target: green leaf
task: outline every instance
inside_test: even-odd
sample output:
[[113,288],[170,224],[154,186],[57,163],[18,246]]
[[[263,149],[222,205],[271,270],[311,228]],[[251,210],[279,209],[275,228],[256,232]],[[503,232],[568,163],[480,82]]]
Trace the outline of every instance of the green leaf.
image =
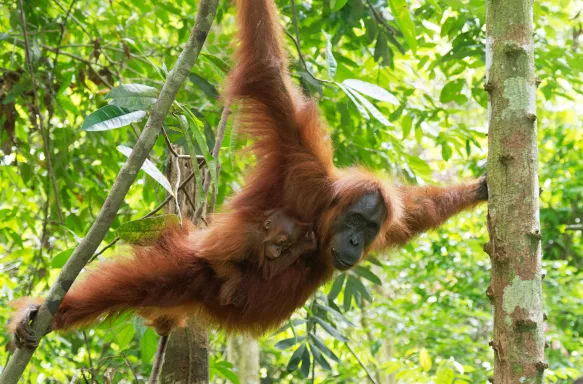
[[136,111],[146,111],[150,110],[157,100],[156,98],[138,96],[134,97],[122,97],[114,99],[109,101],[108,105],[113,105],[125,108]]
[[[141,168],[145,172],[150,176],[155,179],[158,183],[172,195],[174,196],[174,192],[169,182],[165,176],[150,160],[146,159]],[[120,145],[116,148],[127,157],[131,156],[132,149],[125,146]]]
[[452,155],[452,149],[448,142],[444,141],[442,143],[441,141],[442,153],[442,158],[446,161],[450,159]]
[[353,280],[351,279],[347,279],[344,291],[344,295],[343,306],[344,311],[348,311],[351,307],[354,289],[353,286]]
[[306,350],[306,346],[307,345],[303,344],[297,348],[292,355],[288,363],[287,367],[287,371],[291,372],[296,370],[298,367],[305,351]]
[[335,328],[330,324],[324,320],[317,316],[313,316],[312,319],[318,323],[326,332],[336,339],[340,341],[341,341],[345,342],[349,340],[344,336]]
[[149,86],[141,84],[124,84],[113,88],[105,97],[107,99],[113,99],[125,97],[147,97],[157,99],[159,92],[156,88]]
[[147,362],[151,361],[154,356],[157,349],[158,342],[158,338],[155,332],[149,327],[144,333],[140,340],[140,347],[141,357],[142,361]]
[[445,85],[440,94],[440,102],[447,103],[453,101],[460,105],[464,104],[468,99],[465,95],[461,93],[466,83],[465,79],[458,79],[449,82]]
[[403,139],[407,138],[412,128],[413,121],[410,115],[404,115],[403,118],[402,123]]
[[201,52],[200,55],[201,56],[205,58],[210,62],[216,66],[218,68],[224,73],[229,73],[230,69],[229,65],[225,63],[225,62],[216,56],[207,52]]
[[327,360],[322,355],[320,351],[317,347],[315,347],[311,339],[308,342],[310,346],[310,349],[314,358],[314,363],[318,363],[323,369],[327,371],[331,371],[331,367]]
[[132,111],[129,109],[113,105],[106,105],[86,117],[81,127],[82,130],[89,131],[101,131],[114,129],[122,127],[134,122],[140,122],[146,115],[146,111]]
[[360,104],[348,89],[348,88],[339,83],[336,83],[345,93],[351,100],[357,108],[358,110],[361,114],[364,119],[369,120],[370,118],[369,114],[368,113],[364,107]]
[[312,333],[309,333],[309,336],[311,340],[310,346],[312,347],[312,350],[314,346],[315,347],[322,353],[336,362],[339,362],[339,359],[335,353],[327,347],[321,339],[316,335]]
[[51,266],[54,268],[62,268],[65,264],[75,249],[76,248],[71,248],[61,252],[54,256],[54,257],[51,262]]
[[335,318],[338,320],[343,322],[353,327],[355,327],[355,325],[339,312],[336,310],[326,305],[317,303],[319,304],[316,304],[316,308],[317,308],[324,311],[329,313],[330,314]]
[[307,378],[309,375],[311,364],[310,354],[307,348],[305,348],[303,353],[302,356],[302,360],[301,371],[303,378]]
[[148,218],[127,222],[118,227],[115,234],[123,240],[133,244],[149,244],[158,239],[162,231],[171,223],[179,223],[179,217],[175,215],[161,215]]
[[348,0],[331,0],[330,6],[333,12],[334,11],[338,11],[346,5],[347,1]]
[[387,37],[386,39],[385,33],[381,32],[378,36],[376,40],[374,51],[374,60],[380,63],[381,66],[393,66],[393,53],[388,44]]
[[215,364],[215,369],[219,375],[220,376],[230,381],[231,383],[235,384],[239,384],[240,382],[238,377],[236,373],[225,365],[221,364],[219,364],[223,362],[219,362],[218,364]]
[[419,353],[419,360],[421,368],[426,372],[430,370],[432,365],[432,361],[426,348],[421,348],[420,352]]
[[282,340],[275,344],[275,348],[281,350],[283,350],[291,347],[304,340],[306,338],[304,337],[298,337],[297,340],[294,336],[294,338],[290,338]]
[[349,281],[353,279],[353,285],[356,292],[357,292],[367,300],[367,301],[372,302],[373,298],[368,290],[359,279],[353,276],[349,276]]
[[436,378],[436,384],[452,384],[454,381],[455,375],[454,371],[451,368],[444,366],[440,367],[437,371]]
[[218,99],[219,94],[215,86],[208,81],[204,78],[194,73],[189,74],[189,79],[202,91],[211,99]]
[[337,69],[337,63],[334,57],[332,50],[331,36],[328,34],[324,32],[324,33],[326,40],[326,59],[329,79],[333,79],[335,76]]
[[111,329],[115,336],[115,340],[121,349],[125,349],[132,340],[135,334],[135,329],[133,324],[124,324],[119,327],[117,326],[115,330]]
[[415,53],[417,48],[415,23],[413,23],[406,0],[389,0],[389,4],[392,12],[397,22],[405,40],[408,44],[413,53]]
[[353,90],[357,91],[365,95],[380,101],[388,102],[395,105],[400,105],[398,99],[393,95],[383,88],[371,83],[366,82],[361,80],[353,79],[347,79],[342,82],[343,85],[348,87]]
[[346,274],[344,273],[340,273],[335,279],[330,291],[327,296],[329,300],[333,300],[337,297],[341,290],[344,284],[346,278]]
[[359,101],[373,116],[377,120],[386,126],[392,126],[392,122],[391,124],[380,111],[370,102],[363,96],[357,92],[353,90],[350,90],[353,94]]
[[382,283],[379,277],[374,274],[371,270],[363,266],[359,265],[360,266],[357,266],[353,269],[355,273],[377,285],[381,285]]

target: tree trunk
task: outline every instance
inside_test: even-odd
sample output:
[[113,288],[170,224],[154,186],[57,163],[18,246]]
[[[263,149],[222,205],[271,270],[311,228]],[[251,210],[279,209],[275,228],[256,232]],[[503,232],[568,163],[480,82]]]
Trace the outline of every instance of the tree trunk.
[[[160,377],[160,384],[203,384],[209,382],[208,336],[206,329],[199,327],[194,321],[189,320],[187,328],[177,328],[170,334]],[[196,194],[196,183],[201,181],[200,173],[197,172],[194,180],[179,193],[178,198],[181,213],[183,218],[193,221],[196,209],[190,204],[197,201]],[[181,181],[193,171],[192,160],[183,158],[178,161],[179,168],[178,170],[175,156],[169,155],[167,176],[172,186],[176,185],[179,170]],[[177,205],[171,203],[168,207],[167,213],[177,214]],[[177,154],[183,154],[182,148],[174,147]]]
[[233,335],[228,338],[227,351],[227,359],[234,365],[234,369],[238,376],[241,384],[260,384],[259,371],[260,366],[259,361],[259,354],[260,352],[258,343],[256,339],[248,336]]
[[538,163],[535,101],[537,81],[534,72],[533,33],[533,0],[487,0],[486,90],[489,94],[489,150],[487,171],[489,195],[488,222],[490,240],[484,247],[492,261],[492,279],[487,294],[494,306],[494,338],[491,343],[495,357],[493,382],[497,384],[542,383],[544,368],[544,345],[540,234],[537,167]]

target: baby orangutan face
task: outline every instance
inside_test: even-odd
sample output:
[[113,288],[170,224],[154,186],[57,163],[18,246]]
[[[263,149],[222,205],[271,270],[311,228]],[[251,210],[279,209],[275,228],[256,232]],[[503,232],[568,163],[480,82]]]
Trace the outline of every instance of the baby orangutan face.
[[266,212],[267,218],[264,223],[264,227],[266,234],[263,244],[265,257],[270,260],[278,258],[283,255],[289,254],[297,257],[302,253],[309,250],[315,250],[317,247],[317,242],[311,224],[303,223],[289,216],[280,210]]

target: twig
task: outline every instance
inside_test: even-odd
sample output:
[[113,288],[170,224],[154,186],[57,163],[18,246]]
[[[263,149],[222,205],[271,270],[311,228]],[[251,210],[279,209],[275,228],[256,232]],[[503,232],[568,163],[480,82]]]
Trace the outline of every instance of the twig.
[[567,231],[583,231],[583,224],[575,224],[571,225],[567,225],[566,228]]
[[[178,154],[174,149],[172,146],[171,142],[164,127],[162,127],[161,130],[165,139],[168,148],[172,155],[177,158],[190,159],[190,155],[186,155]],[[204,159],[204,158],[205,157],[201,156],[200,157]],[[198,158],[200,156],[197,156],[197,160]]]
[[161,336],[159,342],[157,350],[155,356],[153,364],[150,378],[148,384],[158,384],[158,378],[160,374],[164,359],[166,347],[168,342],[169,336],[165,335],[166,336]]
[[368,369],[360,359],[358,356],[347,342],[345,342],[345,346],[348,348],[351,353],[356,359],[361,366],[365,371],[371,383],[376,384],[378,383],[376,381]]
[[85,346],[87,350],[88,359],[89,365],[89,370],[91,374],[91,382],[95,382],[96,380],[96,375],[93,364],[92,360],[90,347],[89,342],[86,331],[82,331]]
[[[180,88],[185,81],[192,68],[205,41],[216,13],[218,0],[201,0],[198,9],[195,25],[173,69],[169,72],[164,85],[143,130],[130,155],[120,171],[95,221],[85,237],[81,241],[59,274],[56,280],[50,289],[32,324],[32,329],[35,335],[45,335],[59,306],[69,287],[84,267],[98,247],[109,229],[129,189],[133,183],[139,170],[153,147],[164,121]],[[0,384],[17,384],[35,349],[17,349],[4,369],[0,378]],[[22,11],[22,0],[19,1]]]
[[294,27],[296,38],[298,45],[299,48],[300,46],[300,38],[299,27],[297,17],[297,13],[295,4],[295,0],[290,0],[292,15],[292,20]]
[[89,261],[88,263],[90,263],[100,256],[101,255],[108,249],[112,247],[120,240],[122,240],[118,237],[115,238],[115,239],[105,246],[99,251],[95,253]]
[[40,240],[39,248],[39,252],[34,265],[31,275],[29,283],[25,292],[27,296],[31,293],[35,278],[37,275],[38,265],[42,259],[43,252],[43,248],[46,240],[48,220],[49,212],[48,214],[49,202],[48,190],[47,192],[47,199],[45,202],[43,210],[44,212],[43,225]]
[[[51,87],[50,87],[50,92],[54,94],[52,86],[53,80],[56,74],[58,59],[60,52],[61,47],[62,49],[62,41],[63,39],[67,21],[70,15],[72,9],[77,0],[72,0],[66,12],[65,17],[60,27],[61,31],[55,52],[55,56],[54,63],[50,78],[49,77]],[[49,121],[50,123],[50,118]]]
[[[217,177],[218,179],[218,170],[219,168],[218,157],[224,136],[229,116],[231,113],[231,109],[230,100],[227,100],[221,116],[213,149],[211,153],[216,162]],[[204,202],[198,209],[195,214],[195,222],[203,216],[206,205],[207,197],[210,185],[211,177],[210,173],[212,170],[207,166],[203,181]]]
[[397,34],[399,31],[394,28],[395,27],[390,26],[382,16],[378,12],[374,7],[374,6],[370,0],[366,0],[368,6],[373,14],[373,15],[377,21],[379,23],[385,28],[387,32],[393,35]]
[[[71,15],[72,20],[74,20],[76,24],[78,24],[81,29],[86,33],[91,40],[93,40],[91,35],[86,29],[80,21],[73,15]],[[60,4],[58,0],[53,0],[64,12],[65,10],[65,8]]]
[[335,82],[328,80],[326,80],[318,78],[312,73],[308,67],[307,63],[301,51],[300,46],[298,42],[291,33],[284,28],[285,33],[290,37],[294,43],[297,52],[299,57],[302,62],[307,73],[316,81],[323,83],[329,83],[333,84]]
[[[136,372],[133,366],[129,360],[123,348],[120,348],[120,352],[122,355],[126,364],[130,369],[134,377],[135,383],[139,383],[138,377]],[[119,345],[120,343],[118,339],[117,334],[110,328],[109,330],[112,334],[117,344]]]
[[47,168],[50,179],[52,183],[58,215],[61,224],[64,224],[61,208],[60,200],[58,192],[58,187],[56,183],[56,179],[53,171],[51,158],[47,141],[47,136],[44,125],[44,120],[40,110],[40,105],[33,68],[28,41],[28,34],[26,26],[26,20],[24,12],[22,0],[18,0],[19,13],[22,26],[24,42],[26,62],[31,78],[31,85],[33,94],[34,106],[36,116],[31,120],[36,129],[40,129],[41,135],[43,139],[43,145],[44,153],[47,163]]

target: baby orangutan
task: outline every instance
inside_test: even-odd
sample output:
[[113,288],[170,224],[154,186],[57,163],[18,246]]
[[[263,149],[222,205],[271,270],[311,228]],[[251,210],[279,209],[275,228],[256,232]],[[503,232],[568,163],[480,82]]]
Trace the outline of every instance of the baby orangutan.
[[[288,215],[281,209],[265,211],[266,219],[259,230],[262,237],[261,254],[259,258],[259,268],[264,279],[270,279],[282,272],[289,267],[303,254],[317,249],[317,241],[311,224],[302,223]],[[219,296],[219,304],[240,306],[244,304],[245,297],[241,295],[240,285],[244,283],[245,275],[240,263],[232,262],[229,269],[230,278],[222,285]]]

